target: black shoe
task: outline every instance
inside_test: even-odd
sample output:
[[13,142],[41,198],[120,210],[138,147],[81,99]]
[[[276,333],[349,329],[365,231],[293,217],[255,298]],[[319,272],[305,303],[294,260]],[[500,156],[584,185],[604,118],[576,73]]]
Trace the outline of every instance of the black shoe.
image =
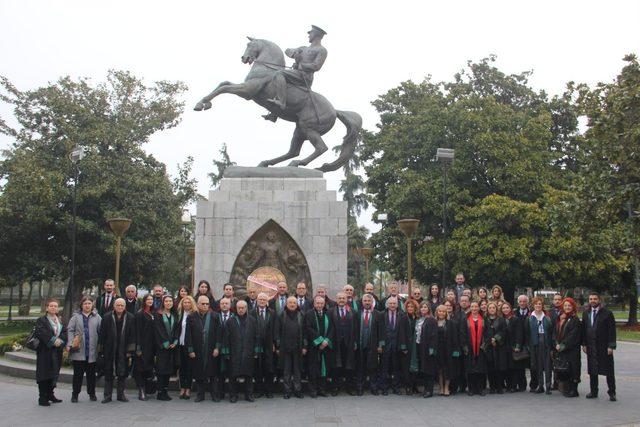
[[328,395],[323,391],[321,390],[317,392],[317,395],[321,397],[328,397]]
[[229,402],[232,403],[236,403],[238,399],[237,396],[238,395],[231,395],[229,399]]
[[112,398],[110,397],[106,397],[100,402],[103,404],[109,403],[112,402]]
[[118,401],[123,402],[129,402],[128,398],[123,394],[117,397],[117,399]]
[[157,396],[157,400],[164,401],[170,401],[173,399],[166,393],[158,393]]
[[377,396],[379,395],[379,393],[377,389],[371,389],[370,391],[372,395]]
[[489,392],[489,394],[496,394],[496,390],[494,389],[490,389]]
[[496,393],[500,395],[504,394],[504,390],[502,389],[497,389]]
[[593,399],[598,397],[598,394],[593,392],[591,392],[589,393],[585,396],[587,399]]
[[254,394],[254,398],[257,398],[258,399],[263,397],[264,395],[263,393],[259,392]]
[[91,401],[95,401],[93,402],[97,401],[97,396],[94,394],[92,394],[89,396],[90,400]]
[[249,402],[255,402],[255,401],[251,394],[245,394],[245,400]]
[[335,389],[331,391],[331,396],[335,397],[336,396],[338,395],[338,391],[339,390]]
[[401,390],[397,389],[394,389],[393,392],[394,395],[401,395],[403,394]]
[[269,392],[267,392],[266,394],[265,392],[265,397],[269,399],[272,399],[273,398],[273,394]]
[[380,393],[384,396],[387,396],[388,395],[388,391],[387,390],[384,390]]
[[433,392],[431,391],[432,392],[427,392],[423,393],[423,398],[429,398],[433,397]]
[[309,394],[310,398],[314,398],[313,399],[317,398],[318,394],[317,392],[313,391],[312,390]]
[[60,403],[63,401],[60,399],[56,398],[54,394],[53,393],[49,396],[48,400],[52,403]]
[[359,396],[363,396],[363,391],[362,389],[358,389],[356,392],[356,395]]
[[[304,396],[301,391],[298,391],[294,392],[295,397],[299,399],[303,399],[304,397]],[[320,393],[319,394],[320,396]]]
[[616,397],[615,393],[611,393],[613,394],[609,394],[609,399],[611,402],[615,402],[617,401],[617,397]]
[[538,387],[535,391],[536,394],[540,394],[544,393],[544,388],[542,387]]
[[283,398],[286,399],[290,399],[290,394],[288,393],[284,393]]
[[547,395],[551,395],[552,393],[551,389],[547,389],[545,393]]
[[201,402],[205,400],[204,395],[202,395],[198,394],[196,398],[195,397],[194,402],[198,402],[197,403]]
[[485,396],[486,394],[485,390],[481,390],[479,393],[480,396]]
[[218,394],[213,394],[212,397],[212,401],[215,402],[220,402],[221,398],[222,397]]
[[467,390],[467,395],[470,396],[474,396],[474,394],[470,389],[468,392]]
[[51,406],[51,405],[48,400],[44,399],[39,399],[38,402],[39,405],[42,406]]
[[578,397],[579,395],[577,391],[572,389],[571,390],[565,393],[564,396],[568,398]]
[[72,394],[71,401],[73,403],[77,403],[78,401],[78,395]]

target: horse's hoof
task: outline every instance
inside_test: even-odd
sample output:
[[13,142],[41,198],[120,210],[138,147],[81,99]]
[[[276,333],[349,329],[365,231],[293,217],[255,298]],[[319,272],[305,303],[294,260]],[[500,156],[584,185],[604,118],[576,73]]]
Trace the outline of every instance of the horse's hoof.
[[202,102],[199,102],[195,105],[194,110],[195,111],[202,111],[204,108],[204,106]]
[[288,166],[294,167],[298,167],[301,163],[300,161],[295,161],[295,160],[291,162],[290,162]]
[[207,110],[211,108],[212,107],[212,103],[210,101],[206,101],[203,103],[204,109],[205,110]]
[[261,162],[260,162],[257,167],[268,167],[269,165],[269,163],[265,161]]

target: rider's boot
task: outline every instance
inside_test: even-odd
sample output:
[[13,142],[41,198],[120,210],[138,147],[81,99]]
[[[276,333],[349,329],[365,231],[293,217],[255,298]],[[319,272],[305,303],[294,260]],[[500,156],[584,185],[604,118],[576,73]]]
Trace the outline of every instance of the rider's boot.
[[278,118],[277,114],[273,113],[269,113],[261,116],[266,120],[267,120],[271,121],[275,123],[276,122]]

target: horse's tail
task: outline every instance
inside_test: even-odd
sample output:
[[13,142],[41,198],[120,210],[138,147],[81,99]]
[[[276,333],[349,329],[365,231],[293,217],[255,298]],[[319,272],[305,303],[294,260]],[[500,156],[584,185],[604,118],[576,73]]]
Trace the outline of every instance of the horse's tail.
[[340,153],[337,159],[331,163],[326,163],[319,168],[317,168],[323,172],[335,171],[347,163],[353,154],[360,139],[360,131],[362,128],[362,117],[356,112],[336,110],[337,118],[345,125],[347,132],[343,140]]

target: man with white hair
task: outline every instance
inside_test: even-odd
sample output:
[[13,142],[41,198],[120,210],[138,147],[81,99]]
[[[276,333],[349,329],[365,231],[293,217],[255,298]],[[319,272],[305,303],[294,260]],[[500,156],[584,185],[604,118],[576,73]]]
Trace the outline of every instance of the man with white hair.
[[256,318],[257,326],[257,338],[256,349],[257,347],[256,369],[254,375],[256,390],[256,397],[262,397],[263,395],[269,398],[273,397],[272,391],[274,375],[275,349],[274,340],[276,315],[274,310],[268,307],[268,295],[262,292],[257,295],[257,307],[250,313]]
[[338,292],[336,300],[337,305],[328,311],[331,322],[334,324],[335,332],[335,337],[333,349],[333,356],[335,368],[332,374],[332,386],[331,393],[334,397],[342,387],[349,395],[355,395],[354,373],[355,365],[355,354],[357,339],[357,330],[356,326],[357,318],[357,313],[347,303],[347,294],[344,292]]
[[256,344],[257,328],[256,319],[248,314],[248,307],[246,301],[240,299],[236,304],[236,314],[227,322],[227,326],[223,330],[221,353],[227,367],[229,379],[230,397],[230,402],[235,403],[238,398],[237,388],[240,379],[244,380],[245,391],[244,396],[246,401],[253,402],[253,378],[256,354],[255,352]]
[[[525,369],[530,368],[530,378],[529,387],[532,392],[536,390],[538,386],[537,373],[535,370],[531,370],[529,359],[523,361],[515,362],[515,383],[517,391],[525,391],[527,386]],[[517,323],[516,327],[521,331],[523,337],[527,336],[527,326],[530,322],[526,322],[531,314],[529,306],[529,297],[523,294],[518,296],[517,301],[517,306],[514,311]]]
[[383,311],[387,310],[387,301],[391,298],[395,298],[397,303],[397,309],[400,311],[404,311],[404,302],[402,298],[399,294],[399,286],[397,282],[392,282],[387,286],[388,292],[388,296],[384,298],[381,302],[380,307],[377,307],[378,310]]
[[356,361],[357,395],[362,397],[365,384],[368,376],[371,394],[378,395],[377,381],[379,353],[382,354],[382,339],[379,326],[381,321],[382,314],[374,308],[373,304],[374,300],[372,295],[365,293],[362,298],[362,309],[358,316],[358,322],[356,322],[357,342]]
[[104,292],[98,298],[96,304],[96,308],[99,314],[102,318],[107,313],[113,310],[114,303],[117,298],[117,293],[115,289],[115,282],[111,279],[106,279],[103,286]]
[[386,301],[387,309],[383,314],[383,320],[381,324],[381,337],[384,342],[382,345],[383,351],[379,385],[382,395],[386,395],[390,384],[393,393],[398,395],[402,394],[401,387],[402,370],[401,363],[401,352],[406,354],[408,352],[407,341],[409,331],[402,329],[407,327],[408,323],[402,319],[407,316],[398,309],[398,298],[391,296]]
[[131,284],[132,285],[127,286],[125,290],[125,297],[126,311],[134,315],[136,314],[139,309],[139,302],[137,298],[137,290],[136,286]]
[[357,298],[355,294],[355,290],[353,286],[349,284],[348,284],[343,287],[343,290],[346,295],[347,301],[347,305],[356,313],[358,313],[360,308],[360,304],[357,300]]

